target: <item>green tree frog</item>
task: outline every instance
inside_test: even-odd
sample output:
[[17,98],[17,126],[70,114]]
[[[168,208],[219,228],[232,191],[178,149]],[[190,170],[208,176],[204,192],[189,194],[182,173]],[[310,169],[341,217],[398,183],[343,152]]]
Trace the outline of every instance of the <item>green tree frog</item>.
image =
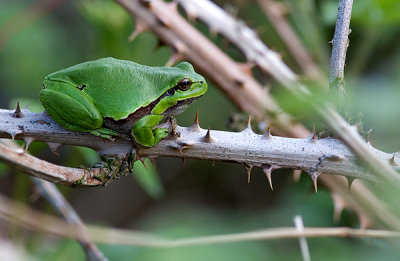
[[166,116],[178,114],[185,110],[187,106],[206,92],[207,84],[203,76],[196,73],[190,63],[182,62],[172,67],[153,67],[141,65],[133,62],[111,58],[103,58],[98,60],[86,62],[55,72],[45,77],[40,95],[40,100],[48,114],[63,127],[73,131],[86,132],[106,138],[123,133],[132,135],[137,143],[147,147],[153,146],[169,134],[169,130],[165,128],[155,128],[158,123]]

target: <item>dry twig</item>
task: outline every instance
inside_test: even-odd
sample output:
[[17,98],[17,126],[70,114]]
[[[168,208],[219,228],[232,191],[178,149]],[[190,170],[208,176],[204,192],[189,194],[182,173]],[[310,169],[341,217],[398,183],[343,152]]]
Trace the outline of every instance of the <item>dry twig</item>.
[[333,228],[304,228],[301,232],[296,228],[290,227],[274,228],[266,229],[250,232],[189,238],[179,239],[170,239],[146,233],[127,230],[107,228],[95,226],[88,226],[87,234],[82,232],[79,226],[69,224],[62,220],[42,213],[27,207],[20,203],[12,202],[6,198],[0,195],[0,218],[25,227],[25,228],[41,232],[52,235],[83,240],[88,234],[92,241],[97,243],[166,248],[171,248],[189,246],[236,242],[254,241],[263,240],[308,237],[363,237],[386,238],[396,238],[400,237],[400,233],[392,231],[355,229],[343,227]]

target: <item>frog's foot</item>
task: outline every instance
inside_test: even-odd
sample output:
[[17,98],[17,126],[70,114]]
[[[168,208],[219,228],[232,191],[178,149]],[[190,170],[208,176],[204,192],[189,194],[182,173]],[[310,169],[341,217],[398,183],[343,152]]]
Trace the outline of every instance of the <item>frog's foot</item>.
[[116,139],[113,138],[113,136],[118,136],[118,134],[117,132],[110,129],[104,128],[98,128],[100,129],[93,130],[88,133],[90,133],[96,136],[98,136],[102,138],[108,139],[112,141]]
[[132,169],[131,164],[132,159],[130,158],[133,156],[129,155],[123,156],[101,157],[101,162],[96,163],[93,167],[81,167],[87,169],[89,173],[91,173],[92,177],[98,179],[101,183],[104,186],[108,185],[112,180],[117,179],[121,176],[125,176],[131,173]]
[[147,147],[151,147],[157,144],[158,142],[169,134],[169,129],[165,128],[160,128],[152,129],[148,127],[143,127],[145,128],[137,129],[135,130],[137,131],[132,133],[134,137],[136,142],[143,146]]
[[169,129],[165,128],[157,128],[153,130],[153,132],[155,143],[153,144],[156,144],[161,140],[167,136],[169,135]]

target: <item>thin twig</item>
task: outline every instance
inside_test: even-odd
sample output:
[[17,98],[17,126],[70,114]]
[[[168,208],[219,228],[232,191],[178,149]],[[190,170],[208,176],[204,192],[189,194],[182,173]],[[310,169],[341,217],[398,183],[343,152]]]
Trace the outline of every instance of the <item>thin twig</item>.
[[257,1],[267,16],[282,40],[285,44],[297,63],[303,70],[307,76],[311,77],[312,79],[321,80],[321,82],[325,82],[324,76],[322,72],[315,63],[312,58],[299,39],[296,33],[284,17],[286,9],[282,3],[275,0],[257,0]]
[[[87,235],[87,228],[76,212],[73,208],[67,201],[54,184],[34,177],[32,179],[39,190],[40,194],[45,197],[50,204],[65,218],[69,224],[73,224],[77,225],[84,234]],[[79,242],[83,249],[86,254],[88,260],[93,261],[106,261],[108,260],[103,254],[91,240],[88,235],[84,239],[80,239]]]
[[339,0],[338,13],[335,30],[334,37],[332,41],[332,50],[330,68],[330,87],[336,87],[341,95],[345,95],[344,82],[344,71],[346,56],[347,48],[349,43],[348,36],[350,32],[349,28],[352,9],[353,0]]
[[[299,242],[302,255],[303,259],[303,261],[311,261],[311,259],[308,245],[306,237],[299,237]],[[296,215],[294,218],[294,223],[296,228],[299,232],[303,232],[304,230],[304,226],[302,218],[300,215]]]
[[[331,228],[312,228],[308,227],[299,232],[296,228],[290,227],[274,228],[242,233],[229,234],[179,239],[170,239],[150,234],[128,230],[107,228],[89,225],[87,231],[89,236],[92,241],[98,243],[165,248],[169,248],[200,245],[235,242],[253,241],[275,239],[295,238],[304,237],[362,237],[385,238],[396,238],[400,237],[400,233],[394,231],[354,229],[345,227]],[[82,232],[79,226],[70,224],[58,218],[34,210],[18,202],[13,202],[3,196],[0,195],[0,218],[29,229],[52,235],[82,240],[88,235]]]

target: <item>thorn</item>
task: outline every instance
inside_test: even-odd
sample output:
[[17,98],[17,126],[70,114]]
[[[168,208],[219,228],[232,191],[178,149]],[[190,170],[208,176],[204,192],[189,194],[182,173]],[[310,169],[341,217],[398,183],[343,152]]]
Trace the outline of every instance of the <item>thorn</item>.
[[148,28],[144,23],[137,20],[136,21],[135,28],[131,35],[128,37],[128,41],[132,42],[139,34],[143,32],[148,31]]
[[182,153],[182,146],[181,146],[178,144],[174,145],[169,145],[170,148],[178,150],[181,155]]
[[178,150],[181,155],[183,150],[188,148],[192,146],[192,144],[182,141],[182,142],[177,143],[173,145],[169,145],[170,148]]
[[270,126],[268,126],[267,130],[263,136],[261,136],[265,139],[272,139],[273,137],[270,130]]
[[314,185],[315,193],[317,193],[318,189],[317,180],[317,176],[313,176],[312,179]]
[[164,27],[168,27],[170,26],[170,22],[167,16],[157,16],[156,19],[159,25]]
[[307,139],[314,143],[318,142],[318,138],[316,132],[315,127],[313,124],[313,128],[312,132]]
[[251,115],[249,115],[249,116],[246,128],[241,132],[249,132],[253,133],[251,126]]
[[17,106],[13,114],[12,113],[12,117],[17,118],[23,118],[24,116],[20,108],[20,104],[21,103],[17,102]]
[[151,3],[151,0],[142,0],[138,1],[141,2],[139,3],[146,7],[150,7]]
[[212,160],[212,165],[214,168],[215,164],[215,160]]
[[185,160],[186,160],[183,156],[181,159],[183,164],[185,164]]
[[244,164],[245,168],[247,172],[247,179],[248,183],[250,183],[251,175],[251,171],[253,167],[254,166],[250,166],[246,164]]
[[155,159],[156,158],[150,157],[151,162],[154,169],[156,168]]
[[142,163],[146,170],[148,170],[145,160],[145,158],[143,157],[139,159]]
[[234,83],[236,86],[237,87],[243,88],[245,83],[244,80],[236,79],[235,78]]
[[29,149],[30,145],[35,139],[31,137],[26,137],[24,138],[25,144],[25,150],[27,151]]
[[198,117],[199,113],[198,110],[197,110],[194,122],[190,127],[187,128],[191,131],[197,132],[201,130],[199,123],[199,121]]
[[182,145],[181,147],[178,143],[177,145],[170,145],[171,148],[178,150],[181,155],[182,153]]
[[318,139],[317,134],[315,128],[315,126],[313,126],[313,133],[312,140],[315,142],[317,142]]
[[175,63],[184,59],[184,56],[182,54],[175,51],[173,51],[172,50],[171,55],[169,59],[166,64],[166,66],[171,66],[175,64]]
[[294,169],[296,170],[293,170],[293,178],[294,182],[297,182],[295,183],[299,182],[300,178],[301,178],[302,170],[298,169]]
[[246,74],[246,75],[250,77],[254,77],[252,70],[255,65],[253,62],[247,62],[245,63],[238,63],[238,65],[242,72]]
[[272,171],[273,169],[271,165],[262,165],[262,167],[261,167],[263,171],[266,175],[267,179],[268,179],[271,190],[273,190],[272,179],[271,174],[272,176]]
[[346,176],[346,178],[348,182],[348,190],[350,193],[351,187],[352,185],[355,179],[356,178]]
[[51,150],[52,153],[56,155],[60,155],[56,152],[57,150],[57,149],[63,144],[59,143],[47,142],[47,144]]
[[20,133],[13,131],[11,131],[7,133],[10,135],[10,136],[12,140],[14,140],[16,135]]
[[209,143],[211,143],[215,141],[211,136],[210,133],[210,129],[209,127],[206,134],[203,138],[203,141]]
[[309,174],[313,182],[314,187],[315,191],[316,194],[318,190],[318,188],[317,179],[320,174],[320,173],[317,172],[315,171]]
[[396,161],[396,154],[398,153],[393,153],[391,158],[389,159],[389,163],[393,166],[397,166],[398,165]]
[[199,125],[199,120],[198,115],[199,117],[199,112],[197,109],[195,118],[194,123],[195,125]]

